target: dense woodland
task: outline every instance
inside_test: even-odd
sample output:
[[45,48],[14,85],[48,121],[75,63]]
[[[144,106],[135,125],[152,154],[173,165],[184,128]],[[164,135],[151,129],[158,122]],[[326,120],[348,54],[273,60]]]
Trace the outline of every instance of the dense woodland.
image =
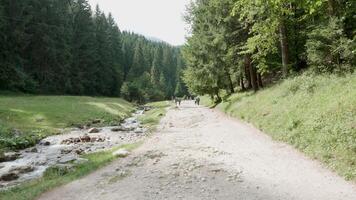
[[129,100],[141,102],[169,98],[174,95],[181,96],[186,93],[185,87],[180,79],[184,63],[181,57],[179,48],[171,46],[163,42],[157,42],[151,41],[140,35],[120,31],[111,14],[105,15],[97,6],[94,11],[86,0],[0,0],[0,90],[17,91],[38,94],[59,94],[105,96],[121,96]]
[[316,0],[312,1],[306,0],[197,0],[189,6],[185,18],[191,27],[191,35],[183,51],[187,64],[184,76],[184,80],[192,93],[203,94],[208,94],[215,98],[216,102],[221,102],[220,91],[226,91],[229,95],[237,90],[258,90],[268,83],[286,78],[305,71],[309,73],[338,73],[343,74],[355,71],[356,67],[356,0]]

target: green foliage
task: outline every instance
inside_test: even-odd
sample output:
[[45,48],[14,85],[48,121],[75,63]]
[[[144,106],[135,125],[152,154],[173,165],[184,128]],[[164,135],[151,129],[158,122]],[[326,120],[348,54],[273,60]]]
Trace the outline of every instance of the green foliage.
[[[347,179],[352,180],[356,180],[356,150],[355,146],[356,142],[356,126],[355,122],[356,116],[356,91],[354,87],[356,84],[356,74],[349,75],[341,77],[334,75],[328,75],[316,76],[312,74],[310,75],[303,75],[283,81],[283,82],[256,94],[250,93],[240,93],[230,96],[228,100],[219,105],[218,108],[230,115],[252,123],[266,133],[271,135],[274,139],[289,143],[304,152],[311,157],[318,159],[336,171]],[[202,103],[210,103],[209,98],[203,97]]]
[[214,95],[219,99],[219,91],[224,90],[228,93],[232,93],[236,88],[243,91],[252,89],[257,90],[263,88],[265,82],[270,83],[310,67],[316,69],[317,72],[353,72],[355,68],[355,25],[354,21],[355,7],[355,1],[345,0],[338,1],[334,0],[306,1],[268,0],[197,0],[187,8],[186,20],[190,26],[191,35],[182,51],[187,64],[187,68],[184,73],[184,81],[187,85],[190,92],[201,95],[205,94]]
[[[162,72],[164,76],[164,83],[151,83],[155,85],[148,90],[140,88],[144,92],[138,93],[139,97],[131,97],[136,100],[145,99],[152,100],[157,99],[161,100],[173,94],[176,87],[177,72],[184,68],[179,49],[162,42],[153,42],[140,35],[125,32],[121,32],[111,14],[105,15],[97,5],[93,13],[88,0],[28,0],[24,1],[0,0],[0,90],[8,90],[39,94],[61,94],[99,96],[120,96],[121,88],[124,82],[133,82],[133,85],[141,85],[136,81],[149,72],[153,65],[157,73],[150,74],[155,80],[159,80]],[[154,97],[145,94],[151,93],[154,87],[154,94],[160,94]],[[161,85],[165,85],[165,89],[161,89]]]
[[139,121],[145,126],[151,129],[151,130],[155,128],[155,127],[165,115],[167,111],[167,109],[170,105],[170,103],[166,101],[162,101],[160,102],[156,102],[147,104],[147,106],[153,107],[152,108],[151,110],[144,113],[145,114],[139,117]]
[[180,49],[169,45],[165,43],[155,43],[148,40],[142,36],[132,34],[123,31],[122,38],[126,60],[125,58],[125,66],[129,66],[124,69],[125,84],[123,88],[121,89],[123,97],[128,100],[143,103],[150,101],[158,101],[169,98],[173,96],[178,83],[182,83],[179,73],[185,68],[185,63],[180,54]]
[[309,34],[309,38],[306,44],[307,50],[308,61],[311,67],[312,67],[318,72],[337,72],[354,71],[355,69],[356,59],[354,49],[356,49],[356,40],[348,39],[345,35],[340,20],[336,18],[331,18],[327,25],[320,25],[315,27]]
[[1,95],[0,100],[0,149],[4,148],[15,149],[21,149],[32,146],[45,137],[49,135],[60,133],[59,129],[69,127],[84,125],[95,119],[104,119],[103,125],[109,125],[117,122],[130,115],[133,109],[133,105],[121,99],[113,98],[100,98],[82,97],[60,96],[29,96]]
[[240,42],[235,31],[240,25],[239,21],[235,18],[230,16],[229,10],[232,9],[233,4],[231,0],[216,1],[208,1],[200,0],[190,6],[187,14],[186,15],[186,21],[191,24],[191,30],[193,34],[188,40],[188,44],[183,49],[183,55],[187,63],[188,68],[184,71],[184,80],[188,87],[191,93],[200,94],[217,94],[219,89],[235,90],[232,86],[232,78],[230,72],[233,67],[234,61],[228,57],[228,53]]

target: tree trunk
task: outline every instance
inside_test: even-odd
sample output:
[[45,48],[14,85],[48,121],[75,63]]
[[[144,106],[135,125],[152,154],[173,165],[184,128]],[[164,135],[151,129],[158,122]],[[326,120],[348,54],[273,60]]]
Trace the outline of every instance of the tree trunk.
[[244,83],[243,73],[241,73],[240,78],[241,76],[240,81],[240,83],[242,91],[245,91],[246,89]]
[[252,64],[251,60],[251,56],[249,55],[248,54],[245,58],[245,64],[248,69],[249,75],[250,80],[249,81],[254,91],[257,91],[258,90],[257,75],[257,71],[253,64]]
[[255,67],[254,68],[253,64],[250,63],[250,68],[249,66],[250,72],[250,74],[252,87],[254,91],[258,91],[259,87],[258,89],[257,76],[257,71]]
[[219,91],[218,90],[214,93],[216,93],[216,98],[217,96],[215,103],[216,104],[218,104],[222,102],[222,100],[220,96],[219,95]]
[[226,70],[225,69],[226,73],[226,78],[227,76],[230,91],[231,95],[232,94],[235,92],[234,89],[233,83],[231,77],[230,73]]
[[259,73],[257,74],[258,84],[259,88],[263,88],[263,85],[261,73]]
[[329,16],[335,16],[335,1],[333,0],[328,0],[328,8]]
[[283,76],[286,77],[288,76],[288,72],[289,56],[288,43],[287,39],[286,30],[285,24],[283,18],[280,22],[279,28],[280,40],[281,47],[282,59],[282,66]]
[[250,73],[251,58],[249,54],[248,54],[246,55],[245,56],[244,60],[245,70],[245,74],[247,81],[247,89],[251,89],[252,87],[252,83]]

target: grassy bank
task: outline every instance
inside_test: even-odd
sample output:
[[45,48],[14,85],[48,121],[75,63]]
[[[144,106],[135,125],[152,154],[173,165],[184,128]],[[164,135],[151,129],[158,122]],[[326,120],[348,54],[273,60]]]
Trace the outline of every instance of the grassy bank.
[[172,105],[167,101],[164,101],[160,102],[156,102],[147,104],[147,106],[153,107],[152,108],[152,109],[144,113],[145,114],[139,117],[139,121],[146,127],[150,129],[151,131],[155,129],[156,125],[160,122],[161,118],[165,116],[168,107]]
[[[0,192],[0,199],[25,200],[30,200],[35,199],[41,194],[50,190],[54,188],[68,183],[85,176],[98,169],[105,166],[117,158],[111,154],[117,149],[124,148],[131,151],[138,147],[143,143],[138,143],[125,145],[115,148],[109,151],[105,151],[86,155],[82,156],[89,161],[82,164],[75,165],[71,170],[65,170],[57,168],[51,168],[47,170],[45,174],[42,178],[25,183],[15,188],[6,191]],[[157,102],[148,104],[148,106],[152,106],[151,110],[144,113],[139,119],[143,124],[145,126],[152,130],[154,129],[166,112],[166,108],[170,105],[168,102]]]
[[111,154],[115,151],[120,148],[124,148],[131,151],[138,147],[142,143],[135,143],[137,144],[124,145],[113,149],[109,151],[105,151],[86,155],[82,157],[89,161],[82,164],[75,165],[72,169],[54,168],[50,168],[46,171],[44,176],[39,179],[25,183],[19,186],[6,191],[0,192],[0,199],[23,200],[29,200],[36,199],[39,195],[52,189],[59,186],[63,185],[80,178],[108,164],[117,158]]
[[42,96],[14,95],[0,95],[0,150],[5,148],[12,149],[18,149],[27,147],[32,145],[40,139],[49,135],[56,134],[63,128],[83,125],[89,123],[95,119],[99,119],[103,120],[103,125],[117,122],[129,115],[134,109],[133,105],[119,98],[99,98],[85,97],[63,96]]
[[[331,76],[322,76],[312,77],[305,75],[290,79],[272,87],[256,93],[241,93],[232,95],[216,107],[231,116],[236,117],[253,124],[257,127],[277,140],[289,143],[313,158],[318,159],[347,179],[356,181],[356,73],[345,77]],[[208,97],[204,97],[202,102],[206,105],[212,105]]]

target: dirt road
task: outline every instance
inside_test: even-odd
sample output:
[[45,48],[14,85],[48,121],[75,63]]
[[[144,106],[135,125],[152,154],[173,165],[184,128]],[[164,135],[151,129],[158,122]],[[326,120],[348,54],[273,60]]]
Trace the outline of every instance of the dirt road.
[[170,109],[167,115],[162,121],[156,134],[141,147],[125,159],[118,160],[106,167],[82,179],[56,189],[43,195],[40,199],[61,200],[99,200],[129,200],[181,199],[262,200],[356,200],[356,187],[321,166],[318,162],[310,160],[287,145],[272,141],[269,137],[250,126],[228,118],[207,108],[197,107],[191,102],[184,102],[179,109]]

